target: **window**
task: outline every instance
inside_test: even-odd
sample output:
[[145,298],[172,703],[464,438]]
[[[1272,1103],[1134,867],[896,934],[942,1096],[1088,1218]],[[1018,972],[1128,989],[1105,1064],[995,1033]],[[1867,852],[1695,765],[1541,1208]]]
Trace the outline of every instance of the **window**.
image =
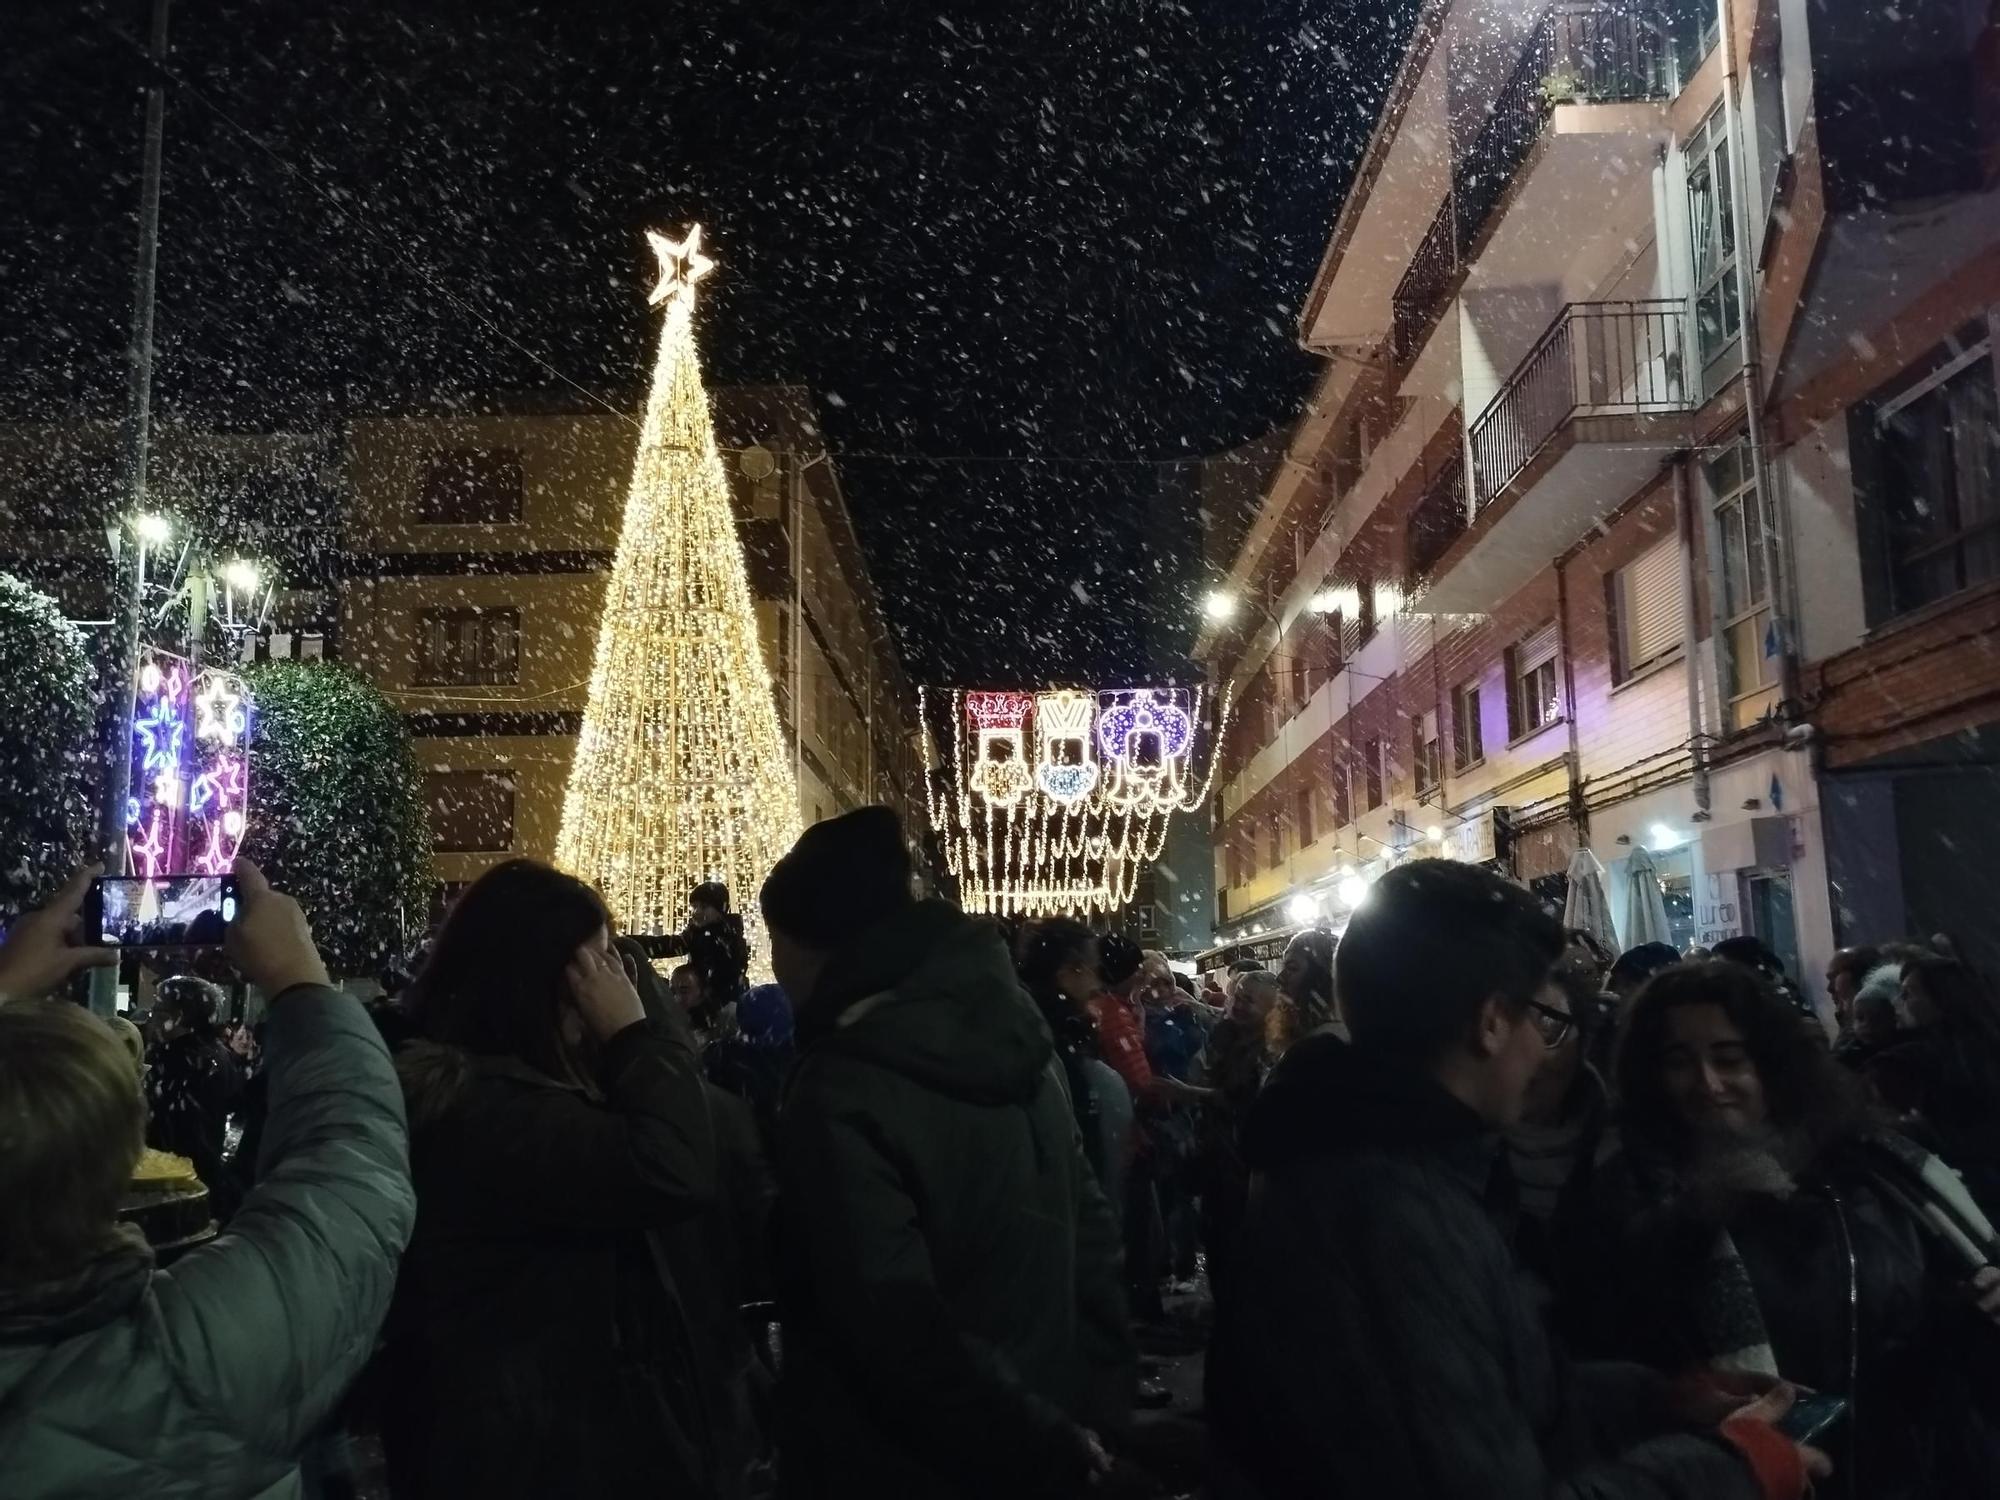
[[1736,224],[1731,196],[1725,115],[1719,107],[1697,128],[1686,147],[1686,158],[1697,348],[1704,373],[1704,391],[1711,393],[1735,371],[1735,362],[1724,363],[1725,357],[1735,352],[1742,325],[1736,276]]
[[1314,794],[1312,787],[1308,785],[1298,791],[1295,798],[1297,837],[1299,848],[1306,848],[1316,841]]
[[1365,742],[1363,750],[1364,811],[1371,811],[1380,807],[1384,799],[1384,765],[1382,741],[1378,738],[1371,738]]
[[1511,738],[1519,739],[1555,723],[1561,716],[1561,701],[1557,684],[1558,629],[1552,620],[1509,651],[1510,700],[1509,705]]
[[1995,369],[1990,350],[1939,378],[1926,379],[1916,390],[1880,407],[1877,416],[1890,562],[1891,604],[1894,613],[1909,611],[2000,575],[2000,400],[1996,400]]
[[1481,689],[1476,682],[1462,684],[1452,692],[1452,718],[1454,761],[1455,769],[1462,771],[1483,760],[1483,731],[1481,723]]
[[429,610],[420,615],[418,685],[452,685],[511,684],[519,681],[519,610],[512,608]]
[[456,449],[431,458],[425,469],[419,494],[418,521],[423,524],[483,524],[517,522],[522,517],[523,473],[521,455],[517,449]]
[[1282,819],[1274,812],[1270,818],[1266,830],[1266,869],[1275,869],[1283,863],[1285,858],[1285,845]]
[[1302,642],[1300,648],[1295,648],[1297,653],[1290,658],[1290,706],[1294,714],[1302,709],[1310,698],[1313,690],[1310,672],[1310,658],[1302,648]]
[[1332,767],[1329,779],[1332,827],[1336,829],[1345,827],[1353,821],[1351,776],[1349,768],[1344,764],[1337,764]]
[[1713,501],[1724,629],[1725,668],[1729,679],[1728,696],[1738,698],[1761,691],[1776,680],[1777,647],[1770,603],[1768,508],[1757,486],[1755,467],[1747,441],[1741,439],[1703,467]]
[[1416,789],[1420,798],[1438,787],[1441,779],[1441,759],[1438,728],[1438,715],[1435,709],[1411,718],[1413,762]]
[[516,788],[514,771],[508,770],[430,770],[425,777],[425,791],[434,851],[440,852],[505,852],[514,845]]
[[1357,580],[1358,601],[1357,614],[1357,647],[1366,645],[1376,635],[1377,627],[1375,589],[1372,577],[1364,575]]
[[1632,563],[1611,575],[1611,608],[1616,641],[1616,674],[1621,682],[1646,667],[1675,653],[1685,638],[1685,580],[1678,537],[1670,535],[1657,542]]

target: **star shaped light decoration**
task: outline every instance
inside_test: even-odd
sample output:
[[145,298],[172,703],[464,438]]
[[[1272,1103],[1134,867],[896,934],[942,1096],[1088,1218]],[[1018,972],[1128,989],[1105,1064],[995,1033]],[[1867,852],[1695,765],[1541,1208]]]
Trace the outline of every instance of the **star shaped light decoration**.
[[700,252],[702,230],[699,224],[691,226],[685,238],[678,242],[656,231],[646,230],[647,238],[659,262],[660,280],[649,295],[649,305],[657,306],[688,290],[714,267],[714,261]]

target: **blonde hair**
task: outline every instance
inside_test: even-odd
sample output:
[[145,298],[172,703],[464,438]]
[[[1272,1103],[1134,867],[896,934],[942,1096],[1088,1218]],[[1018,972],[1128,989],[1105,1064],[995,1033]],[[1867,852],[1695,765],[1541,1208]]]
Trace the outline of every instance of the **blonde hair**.
[[0,1004],[0,1203],[0,1280],[29,1280],[73,1269],[107,1242],[143,1145],[144,1105],[137,1075],[126,1049],[109,1027],[87,1011],[65,1002],[26,1001]]

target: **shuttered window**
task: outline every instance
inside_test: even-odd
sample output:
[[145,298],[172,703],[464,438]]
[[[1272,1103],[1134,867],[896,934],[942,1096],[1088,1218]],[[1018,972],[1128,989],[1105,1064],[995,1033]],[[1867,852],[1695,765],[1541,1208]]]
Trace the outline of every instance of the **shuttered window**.
[[1616,574],[1616,612],[1620,676],[1627,677],[1678,649],[1684,639],[1684,580],[1678,539],[1669,535]]
[[1559,640],[1557,624],[1551,621],[1524,639],[1509,652],[1510,671],[1509,714],[1511,735],[1515,740],[1557,721],[1561,714],[1561,703],[1558,695],[1556,662]]

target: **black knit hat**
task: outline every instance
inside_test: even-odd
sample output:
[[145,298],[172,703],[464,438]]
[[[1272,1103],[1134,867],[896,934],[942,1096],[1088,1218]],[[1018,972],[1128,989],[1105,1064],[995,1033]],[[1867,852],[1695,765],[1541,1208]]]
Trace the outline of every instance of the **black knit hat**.
[[869,806],[809,827],[766,878],[760,893],[760,906],[769,927],[808,947],[828,952],[912,902],[911,866],[899,817],[887,807]]

